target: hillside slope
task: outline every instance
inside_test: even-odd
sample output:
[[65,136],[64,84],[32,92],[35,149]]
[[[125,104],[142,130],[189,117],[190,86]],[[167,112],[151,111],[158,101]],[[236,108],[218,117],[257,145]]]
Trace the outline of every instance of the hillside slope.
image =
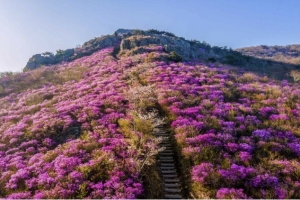
[[[178,173],[182,182],[185,198],[300,198],[300,128],[300,95],[299,84],[276,80],[246,72],[238,67],[222,63],[221,53],[215,56],[219,61],[193,59],[193,55],[183,47],[188,45],[171,35],[152,37],[143,33],[134,35],[99,50],[94,49],[85,56],[30,70],[17,74],[6,74],[0,78],[0,198],[163,198],[164,187],[160,171],[157,167],[159,148],[162,139],[153,135],[157,126],[162,126],[165,121],[157,119],[157,113],[166,116],[165,120],[170,130],[178,164]],[[166,46],[159,46],[166,37]]]
[[287,63],[298,65],[300,65],[300,45],[299,45],[293,44],[295,45],[279,46],[269,46],[263,45],[252,47],[248,47],[236,49],[238,51],[246,55],[259,58],[270,60]]

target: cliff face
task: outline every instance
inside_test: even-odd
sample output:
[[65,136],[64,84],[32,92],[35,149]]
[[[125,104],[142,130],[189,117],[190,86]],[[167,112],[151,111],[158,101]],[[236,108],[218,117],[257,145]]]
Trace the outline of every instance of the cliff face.
[[162,46],[165,52],[169,53],[173,51],[177,53],[179,55],[185,60],[187,60],[194,56],[195,53],[192,52],[190,43],[182,39],[176,37],[172,37],[162,34],[163,35],[158,34],[154,34],[152,35],[141,35],[133,36],[126,38],[125,38],[121,41],[120,48],[121,51],[126,51],[134,49],[140,47],[150,46],[153,45]]

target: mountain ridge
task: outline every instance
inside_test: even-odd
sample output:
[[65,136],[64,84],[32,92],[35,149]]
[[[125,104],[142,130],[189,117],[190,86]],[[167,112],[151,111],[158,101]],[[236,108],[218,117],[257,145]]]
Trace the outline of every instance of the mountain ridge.
[[223,47],[212,46],[205,42],[201,42],[194,40],[187,40],[168,32],[151,29],[146,31],[135,29],[118,29],[114,34],[97,37],[86,42],[81,46],[72,49],[62,50],[58,50],[55,54],[48,52],[32,56],[27,63],[24,71],[35,69],[42,66],[48,66],[57,64],[63,62],[69,62],[78,58],[90,55],[94,52],[107,47],[114,47],[113,56],[116,58],[123,56],[135,55],[151,51],[151,47],[162,47],[162,50],[165,54],[165,58],[161,57],[162,60],[167,60],[171,58],[175,61],[188,61],[197,60],[205,62],[218,62],[223,64],[227,64],[241,68],[247,71],[251,71],[257,73],[281,80],[285,79],[291,81],[298,81],[298,74],[295,79],[295,71],[297,74],[300,67],[299,63],[287,62],[282,62],[282,60],[270,59],[253,55],[248,53],[240,49],[234,50]]
[[298,65],[300,65],[300,44],[291,44],[293,45],[288,45],[280,46],[276,45],[274,46],[262,45],[249,47],[245,47],[236,49],[235,50],[240,52],[246,55],[259,58],[288,63]]

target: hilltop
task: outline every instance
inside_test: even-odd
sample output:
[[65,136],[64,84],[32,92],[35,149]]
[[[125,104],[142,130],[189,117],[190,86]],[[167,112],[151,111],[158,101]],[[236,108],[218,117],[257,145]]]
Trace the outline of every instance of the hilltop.
[[[300,198],[300,96],[299,83],[281,79],[289,78],[290,74],[279,74],[296,70],[297,66],[248,56],[230,49],[212,46],[203,42],[185,40],[171,33],[154,30],[145,31],[137,30],[117,30],[115,34],[95,38],[74,49],[59,51],[55,54],[47,53],[33,56],[22,73],[4,73],[0,78],[0,197],[14,199],[77,198],[126,198],[130,199],[175,197],[192,198],[244,199],[251,198],[259,199]],[[265,70],[275,66],[282,71],[273,70],[268,73],[262,70],[263,65]]]
[[[30,58],[24,70],[24,71],[34,69],[43,66],[48,66],[63,62],[69,62],[74,60],[91,54],[101,49],[108,47],[113,47],[114,49],[113,53],[115,57],[130,56],[150,51],[148,47],[155,46],[161,46],[163,51],[167,57],[173,57],[173,61],[196,61],[227,64],[238,67],[247,71],[251,71],[277,79],[281,80],[285,79],[291,81],[298,81],[299,77],[290,73],[293,72],[298,74],[299,66],[298,60],[299,58],[294,51],[298,45],[291,45],[290,48],[292,53],[284,53],[284,59],[269,59],[260,52],[253,53],[252,48],[247,48],[234,50],[223,47],[212,46],[205,42],[200,42],[196,40],[188,40],[168,32],[155,30],[152,29],[147,31],[139,30],[118,29],[114,34],[97,37],[84,43],[82,46],[77,46],[76,48],[64,50],[59,50],[54,54],[49,52],[45,52],[41,54],[36,54]],[[276,55],[283,51],[277,48]]]

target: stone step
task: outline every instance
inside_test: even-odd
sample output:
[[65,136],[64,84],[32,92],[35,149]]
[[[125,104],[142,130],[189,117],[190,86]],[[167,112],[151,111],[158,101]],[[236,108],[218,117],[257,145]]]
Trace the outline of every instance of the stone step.
[[175,188],[180,187],[180,184],[178,183],[165,183],[164,186],[165,184],[165,188]]
[[170,136],[170,134],[168,133],[154,133],[154,135],[161,136]]
[[167,132],[155,132],[152,134],[159,135],[171,135]]
[[171,178],[166,178],[165,180],[164,178],[164,182],[167,184],[174,183],[179,183],[179,179],[178,178],[174,178],[170,179]]
[[165,198],[168,199],[182,199],[182,196],[177,194],[173,195],[175,194],[165,194]]
[[177,178],[178,177],[177,174],[164,174],[162,175],[164,179],[169,178]]
[[154,135],[157,137],[163,137],[162,141],[167,140],[171,141],[170,140],[168,135]]
[[169,138],[170,135],[166,134],[155,134],[156,137],[161,137],[170,139]]
[[167,135],[171,134],[167,131],[157,130],[158,131],[154,131],[153,134],[169,134]]
[[167,137],[171,136],[168,134],[153,134],[156,136]]
[[172,148],[173,147],[169,144],[165,144],[163,145],[159,145],[159,147],[163,147],[167,149],[167,150],[171,150]]
[[162,151],[160,152],[169,153],[173,153],[173,149],[172,151],[171,147],[163,147],[166,148]]
[[172,158],[173,160],[173,156],[171,155],[159,155],[160,158]]
[[174,158],[171,156],[161,156],[160,154],[159,158],[162,160],[173,160],[174,162]]
[[171,164],[167,163],[161,163],[161,167],[175,167],[174,163]]
[[170,142],[169,138],[165,137],[162,139],[162,142],[169,142],[170,144]]
[[154,131],[154,133],[168,133],[169,131],[164,130],[166,129],[156,129],[158,130]]
[[[161,155],[165,154],[164,155],[170,154],[171,157],[173,155],[173,151],[169,150],[171,151],[162,151],[158,153]],[[172,155],[171,156],[171,154],[172,154]]]
[[162,174],[175,174],[176,176],[176,170],[161,170]]
[[171,149],[172,145],[169,143],[161,143],[158,145],[165,147],[170,147]]
[[173,151],[168,149],[166,149],[161,152],[165,153],[173,153]]
[[172,146],[168,146],[166,147],[165,148],[163,151],[160,152],[169,153],[173,153],[173,151],[171,147]]
[[164,156],[172,156],[175,155],[171,152],[160,152],[159,155]]
[[165,192],[170,193],[181,193],[181,189],[177,189],[165,188]]
[[162,164],[165,163],[174,163],[174,160],[160,160],[160,161]]
[[175,170],[175,166],[166,167],[162,166],[159,168],[162,170]]
[[165,147],[165,149],[161,152],[168,153],[173,153],[173,149],[172,151],[171,147]]

